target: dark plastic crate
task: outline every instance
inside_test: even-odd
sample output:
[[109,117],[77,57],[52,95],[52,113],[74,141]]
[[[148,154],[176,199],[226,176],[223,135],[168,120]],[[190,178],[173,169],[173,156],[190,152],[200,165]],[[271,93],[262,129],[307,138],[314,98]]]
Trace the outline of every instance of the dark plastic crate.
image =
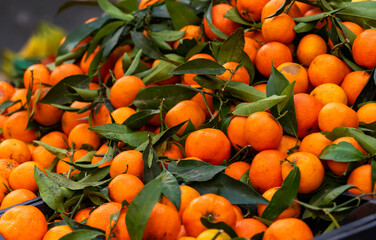
[[357,208],[348,215],[341,223],[341,228],[333,230],[326,234],[319,235],[313,239],[315,240],[367,240],[376,239],[375,235],[376,229],[376,200],[367,200],[366,202]]

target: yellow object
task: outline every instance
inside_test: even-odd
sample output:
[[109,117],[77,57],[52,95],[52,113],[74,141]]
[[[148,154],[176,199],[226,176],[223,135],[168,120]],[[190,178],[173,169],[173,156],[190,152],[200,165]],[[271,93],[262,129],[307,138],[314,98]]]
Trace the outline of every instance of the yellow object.
[[204,231],[195,239],[198,240],[230,240],[231,238],[229,235],[222,230],[216,229],[208,229]]
[[44,57],[52,55],[56,55],[61,40],[65,35],[64,31],[60,28],[49,23],[45,22],[41,22],[34,34],[32,35],[24,46],[18,54],[23,58],[35,58]]

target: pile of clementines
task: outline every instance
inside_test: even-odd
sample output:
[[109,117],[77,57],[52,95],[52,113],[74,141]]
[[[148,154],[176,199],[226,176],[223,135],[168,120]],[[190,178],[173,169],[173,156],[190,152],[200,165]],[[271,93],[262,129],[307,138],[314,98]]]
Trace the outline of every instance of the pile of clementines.
[[[356,3],[316,1],[250,0],[202,1],[205,8],[197,7],[195,1],[150,0],[109,2],[105,0],[98,0],[99,5],[108,15],[103,17],[91,19],[63,40],[55,64],[33,64],[24,70],[23,87],[0,81],[0,126],[2,130],[0,148],[0,209],[7,209],[0,219],[0,233],[6,240],[99,239],[200,239],[309,239],[330,229],[339,228],[349,203],[357,203],[357,197],[373,197],[375,181],[376,127],[376,74],[372,71],[376,66],[376,19],[365,14],[376,5],[369,2]],[[36,207],[25,205],[13,206],[39,196],[55,212],[46,216]],[[336,202],[337,197],[348,191],[352,200],[345,203]],[[356,13],[353,18],[346,16],[347,8]],[[138,4],[137,10],[129,11],[133,2]],[[171,11],[175,6],[181,13],[180,17]],[[141,21],[134,21],[143,14],[147,16]],[[167,11],[168,17],[157,11]],[[125,29],[135,27],[133,33]]]

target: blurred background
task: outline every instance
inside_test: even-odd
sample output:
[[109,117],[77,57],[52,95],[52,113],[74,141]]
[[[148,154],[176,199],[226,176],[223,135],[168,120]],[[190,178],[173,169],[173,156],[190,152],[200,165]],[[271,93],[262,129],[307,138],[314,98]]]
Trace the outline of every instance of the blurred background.
[[70,0],[14,0],[10,1],[0,0],[1,4],[0,13],[0,80],[14,82],[15,79],[22,79],[22,73],[31,64],[41,61],[46,64],[53,61],[60,42],[63,37],[92,17],[99,17],[104,12],[97,6],[74,6],[65,10],[58,14],[57,13],[59,9],[64,3],[71,2]]
[[1,0],[0,17],[0,52],[5,48],[18,52],[26,42],[31,35],[37,28],[41,20],[49,22],[61,27],[68,33],[91,17],[99,16],[103,13],[100,8],[96,6],[75,6],[64,11],[58,15],[56,14],[60,6],[69,0],[15,0],[9,1]]

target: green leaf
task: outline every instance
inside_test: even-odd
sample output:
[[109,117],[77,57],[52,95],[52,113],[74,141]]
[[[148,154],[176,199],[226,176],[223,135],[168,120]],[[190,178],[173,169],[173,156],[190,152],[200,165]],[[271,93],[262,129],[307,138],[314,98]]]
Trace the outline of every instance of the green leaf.
[[163,183],[162,192],[174,205],[178,210],[180,209],[181,197],[181,192],[178,181],[177,180],[170,172],[166,171],[165,173],[164,171],[165,176],[162,180]]
[[232,81],[231,81],[226,85],[226,89],[232,96],[248,102],[253,102],[264,99],[266,98],[266,94],[253,87],[246,84],[242,82]]
[[63,214],[62,213],[63,222],[64,220],[65,224],[72,228],[72,229],[76,231],[77,230],[87,230],[96,231],[100,233],[104,233],[104,231],[100,229],[94,227],[88,226],[88,225],[77,222]]
[[177,179],[184,181],[185,183],[196,182],[204,182],[212,179],[213,177],[227,168],[226,166],[218,166],[212,165],[202,161],[192,160],[182,160],[177,163],[175,162],[171,162],[168,167],[169,171],[175,175]]
[[102,27],[109,19],[109,17],[103,17],[105,18],[100,18],[94,21],[87,24],[84,24],[76,28],[67,36],[65,41],[64,42],[59,48],[58,52],[58,56],[61,56],[67,54],[71,51],[85,38],[94,32]]
[[174,76],[171,72],[172,71],[176,68],[176,65],[175,65],[167,60],[172,60],[175,62],[179,62],[179,63],[183,62],[184,59],[182,57],[175,54],[166,54],[165,58],[160,60],[150,74],[146,75],[143,79],[144,83],[147,85],[168,79]]
[[229,62],[240,62],[240,58],[241,54],[243,51],[245,42],[244,37],[244,29],[242,28],[238,28],[235,32],[230,35],[222,44],[220,47],[217,60],[219,64],[223,64]]
[[277,106],[277,110],[280,115],[282,111],[286,106],[289,102],[289,101],[293,95],[293,90],[295,85],[295,81],[290,84],[282,91],[281,96],[286,96],[285,100],[278,104]]
[[214,223],[207,219],[203,217],[200,218],[201,222],[206,228],[211,229],[216,229],[219,231],[223,230],[226,233],[231,237],[231,239],[238,237],[238,236],[234,229],[224,222],[214,222]]
[[133,130],[138,129],[147,124],[155,115],[160,113],[160,111],[158,110],[147,109],[145,110],[141,110],[130,116],[123,124]]
[[335,16],[340,18],[343,21],[350,21],[358,24],[364,27],[368,24],[372,25],[376,24],[376,16],[373,11],[376,6],[376,3],[372,1],[369,1],[365,2],[356,2],[350,3],[352,2],[333,3],[333,6],[334,4],[336,8],[342,9],[336,13]]
[[93,182],[77,182],[67,178],[62,175],[50,171],[46,171],[47,173],[48,178],[56,184],[62,187],[69,188],[67,189],[74,190],[82,190],[87,187],[95,187],[103,185],[107,183],[108,184],[111,180],[112,179],[108,179],[103,181],[97,182],[99,181]]
[[163,180],[166,176],[166,172],[162,172],[159,176],[145,185],[133,200],[129,206],[126,216],[126,225],[131,239],[136,240],[142,240],[143,233],[152,210],[156,203],[159,201],[163,186]]
[[203,74],[219,75],[223,74],[226,70],[223,66],[214,61],[207,59],[196,59],[189,61],[181,65],[171,72],[171,73],[176,75],[189,74],[198,74],[205,75]]
[[286,209],[292,205],[296,197],[297,197],[300,180],[300,172],[298,167],[294,165],[294,167],[286,178],[283,182],[280,189],[276,191],[271,200],[263,212],[261,217],[268,220],[272,220],[282,213]]
[[143,143],[151,133],[146,131],[134,132],[129,128],[126,126],[118,124],[106,124],[97,126],[91,127],[89,127],[90,130],[98,133],[104,137],[108,138],[108,139],[122,142],[127,144],[133,147],[136,147]]
[[294,28],[295,32],[298,33],[305,33],[310,31],[315,28],[316,24],[316,22],[307,22],[309,23],[303,22],[298,23],[295,27],[294,25]]
[[376,73],[374,68],[370,76],[370,77],[360,93],[355,101],[354,105],[353,106],[353,110],[357,111],[359,108],[359,104],[370,101],[375,100],[376,92]]
[[[158,148],[160,146],[169,139],[176,134],[179,130],[186,122],[185,120],[184,122],[183,122],[164,131],[154,136],[152,136],[152,140],[153,146],[154,148]],[[149,143],[149,141],[145,141],[144,143],[138,146],[136,150],[140,151],[144,151]]]
[[133,42],[138,49],[142,49],[144,54],[154,59],[158,59],[162,57],[163,56],[162,54],[152,41],[147,38],[143,33],[139,32],[133,32],[135,31],[131,32],[131,37]]
[[193,80],[197,82],[201,87],[213,90],[217,90],[222,89],[225,85],[226,82],[223,80],[215,76],[209,75],[198,75],[194,77]]
[[281,96],[273,95],[269,97],[264,99],[263,99],[250,103],[242,103],[238,104],[232,113],[239,116],[247,117],[252,114],[252,113],[265,111],[278,104],[282,102],[286,99],[286,96]]
[[[99,91],[97,90],[84,89],[75,87],[66,86],[68,90],[76,94],[80,97],[79,101],[84,102],[91,102],[96,98],[99,96]],[[68,94],[64,95],[67,96],[68,96]]]
[[172,23],[174,27],[174,29],[178,30],[185,26],[190,25],[197,25],[201,23],[201,19],[189,8],[187,7],[183,4],[174,0],[165,0],[165,3],[168,11],[171,17]]
[[67,85],[72,87],[83,88],[87,88],[89,84],[91,81],[90,77],[86,75],[73,75],[65,78],[50,89],[44,98],[39,101],[40,102],[46,104],[58,104],[62,105],[66,104],[70,102],[68,98],[64,95],[69,94],[69,92],[66,86]]
[[284,11],[292,1],[293,0],[285,0],[283,4],[278,8],[276,12],[271,15],[270,15],[264,18],[266,19],[271,18],[275,16],[277,16],[283,13]]
[[152,139],[149,136],[149,142],[142,155],[144,167],[143,172],[143,181],[146,183],[151,181],[157,177],[161,172],[161,168],[157,162],[158,160],[158,156],[156,152],[153,147]]
[[34,177],[37,184],[40,195],[44,202],[52,209],[61,213],[62,213],[66,210],[65,209],[63,205],[63,198],[64,200],[63,192],[59,185],[52,180],[45,174],[36,166],[34,166]]
[[206,20],[211,31],[221,39],[227,39],[228,36],[220,30],[215,26],[213,25],[212,20],[212,13],[213,1],[208,8],[206,12],[205,11],[204,17]]
[[95,167],[97,168],[91,166],[94,164],[90,164],[90,165],[92,168],[93,170],[87,175],[79,181],[84,183],[97,182],[102,181],[104,178],[108,176],[110,170],[110,166],[100,167],[102,168]]
[[151,32],[150,31],[149,36],[153,38],[154,37],[158,38],[164,41],[170,42],[179,40],[180,39],[185,35],[185,31],[181,31],[167,30],[164,30],[156,32]]
[[88,240],[97,239],[97,237],[101,236],[105,236],[104,233],[97,231],[85,229],[80,229],[69,233],[60,238],[60,240]]
[[123,25],[124,25],[124,22],[122,21],[113,21],[115,22],[111,22],[105,25],[101,28],[99,30],[95,35],[93,39],[90,42],[90,43],[89,47],[87,51],[87,55],[89,55],[94,52],[95,48],[99,45],[101,40],[114,32]]
[[15,101],[7,100],[3,102],[0,105],[0,114],[3,114],[4,112],[7,108],[12,106],[21,101]]
[[[277,70],[273,65],[271,69],[271,74],[267,84],[266,90],[267,92],[267,96],[277,95],[281,95],[288,94],[289,96],[287,103],[282,101],[280,104],[285,105],[280,112],[277,106],[271,108],[271,112],[278,120],[282,126],[284,131],[290,135],[297,136],[298,132],[297,122],[295,113],[294,98],[291,92],[291,88],[290,83],[282,73]],[[284,114],[281,118],[280,113]]]
[[251,27],[255,25],[243,19],[240,15],[236,7],[234,7],[225,13],[224,17],[229,19],[237,23],[239,23],[246,26],[251,26]]
[[345,127],[338,127],[329,132],[322,132],[326,137],[332,141],[340,137],[351,136],[349,137],[354,137],[356,140],[361,146],[365,151],[371,154],[376,154],[376,138],[367,135],[362,132],[361,130],[353,128]]
[[98,6],[98,3],[96,1],[92,0],[86,0],[88,1],[82,0],[73,0],[65,2],[61,5],[60,6],[55,15],[56,16],[58,15],[65,10],[75,6]]
[[137,11],[138,9],[138,0],[123,0],[118,2],[117,1],[116,6],[118,6],[119,8],[123,8],[125,9],[129,12]]
[[337,144],[332,144],[325,147],[322,151],[319,157],[321,159],[328,160],[332,160],[338,162],[351,162],[360,161],[365,159],[365,157],[361,151],[354,147],[351,143],[345,142],[340,142]]
[[[108,135],[108,138],[116,138],[117,136],[117,134],[124,134],[133,133],[133,131],[129,128],[126,126],[118,124],[102,124],[104,125],[93,126],[88,129],[90,130],[102,135],[102,134],[106,134],[106,138]],[[115,135],[110,135],[113,134]]]
[[259,203],[264,204],[268,204],[268,201],[264,198],[256,191],[248,185],[241,182],[230,177],[223,173],[219,173],[212,179],[208,181],[204,182],[192,182],[190,185],[198,191],[202,195],[208,193],[213,193],[222,196],[226,198],[233,204],[257,204]]
[[131,75],[134,73],[138,66],[140,62],[140,60],[142,53],[142,49],[140,49],[137,53],[131,64],[127,70],[124,75],[126,76]]
[[39,145],[40,145],[52,154],[59,158],[60,159],[65,157],[68,156],[68,150],[55,147],[52,146],[46,143],[40,141],[36,141],[36,140],[32,142]]
[[133,15],[124,13],[118,8],[107,0],[97,0],[98,3],[102,10],[112,17],[116,19],[118,19],[122,20],[126,22],[129,22],[134,19]]
[[166,110],[170,109],[178,103],[184,100],[191,99],[197,92],[191,89],[180,86],[174,85],[168,85],[164,86],[157,86],[147,87],[140,90],[137,95],[134,101],[135,106],[140,109],[159,109],[160,104],[163,99],[164,106],[166,106]]

